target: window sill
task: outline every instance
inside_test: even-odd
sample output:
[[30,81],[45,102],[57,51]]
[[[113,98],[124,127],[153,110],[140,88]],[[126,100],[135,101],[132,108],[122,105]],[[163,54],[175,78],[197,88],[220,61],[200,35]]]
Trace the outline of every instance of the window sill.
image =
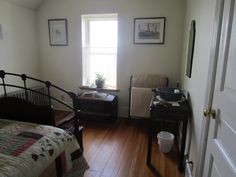
[[100,91],[109,92],[110,91],[115,92],[119,92],[120,90],[119,89],[107,88],[98,88],[86,86],[80,86],[79,88],[82,90],[87,90]]

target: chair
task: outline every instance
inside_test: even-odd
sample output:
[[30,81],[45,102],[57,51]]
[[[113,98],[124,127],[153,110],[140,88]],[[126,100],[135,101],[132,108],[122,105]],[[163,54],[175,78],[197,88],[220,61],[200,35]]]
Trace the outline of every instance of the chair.
[[168,77],[164,75],[156,74],[135,74],[137,75],[132,75],[130,79],[129,96],[129,118],[133,117],[138,118],[149,118],[150,116],[149,106],[153,94],[152,89],[159,87],[169,86],[168,85]]

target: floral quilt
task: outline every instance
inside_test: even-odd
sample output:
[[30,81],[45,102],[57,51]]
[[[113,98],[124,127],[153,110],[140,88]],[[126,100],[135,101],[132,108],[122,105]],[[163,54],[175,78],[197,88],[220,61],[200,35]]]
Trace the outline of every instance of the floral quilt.
[[59,155],[61,156],[63,176],[74,176],[78,177],[83,175],[88,166],[80,150],[79,145],[76,139],[73,135],[68,133],[61,129],[55,127],[49,126],[30,123],[13,121],[0,119],[0,177],[35,177],[39,176]]

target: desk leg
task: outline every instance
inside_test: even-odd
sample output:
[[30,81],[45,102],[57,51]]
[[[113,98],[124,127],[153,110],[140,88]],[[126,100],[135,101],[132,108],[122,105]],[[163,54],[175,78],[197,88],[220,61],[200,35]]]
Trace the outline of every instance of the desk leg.
[[150,124],[151,124],[149,121],[148,130],[148,144],[147,159],[147,165],[149,165],[150,167],[151,161],[152,147],[152,128]]
[[183,121],[182,137],[181,146],[180,157],[179,166],[179,170],[182,171],[184,170],[184,155],[186,140],[187,126],[188,121],[186,120],[187,121]]

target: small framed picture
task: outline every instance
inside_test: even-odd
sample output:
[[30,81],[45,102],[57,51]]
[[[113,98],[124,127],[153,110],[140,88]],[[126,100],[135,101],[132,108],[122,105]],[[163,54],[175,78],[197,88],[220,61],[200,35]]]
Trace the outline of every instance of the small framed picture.
[[50,46],[66,46],[68,45],[68,41],[67,24],[67,19],[49,19],[48,22],[49,34],[49,38]]
[[135,18],[134,21],[134,44],[164,44],[165,28],[165,17],[152,17],[150,18]]

